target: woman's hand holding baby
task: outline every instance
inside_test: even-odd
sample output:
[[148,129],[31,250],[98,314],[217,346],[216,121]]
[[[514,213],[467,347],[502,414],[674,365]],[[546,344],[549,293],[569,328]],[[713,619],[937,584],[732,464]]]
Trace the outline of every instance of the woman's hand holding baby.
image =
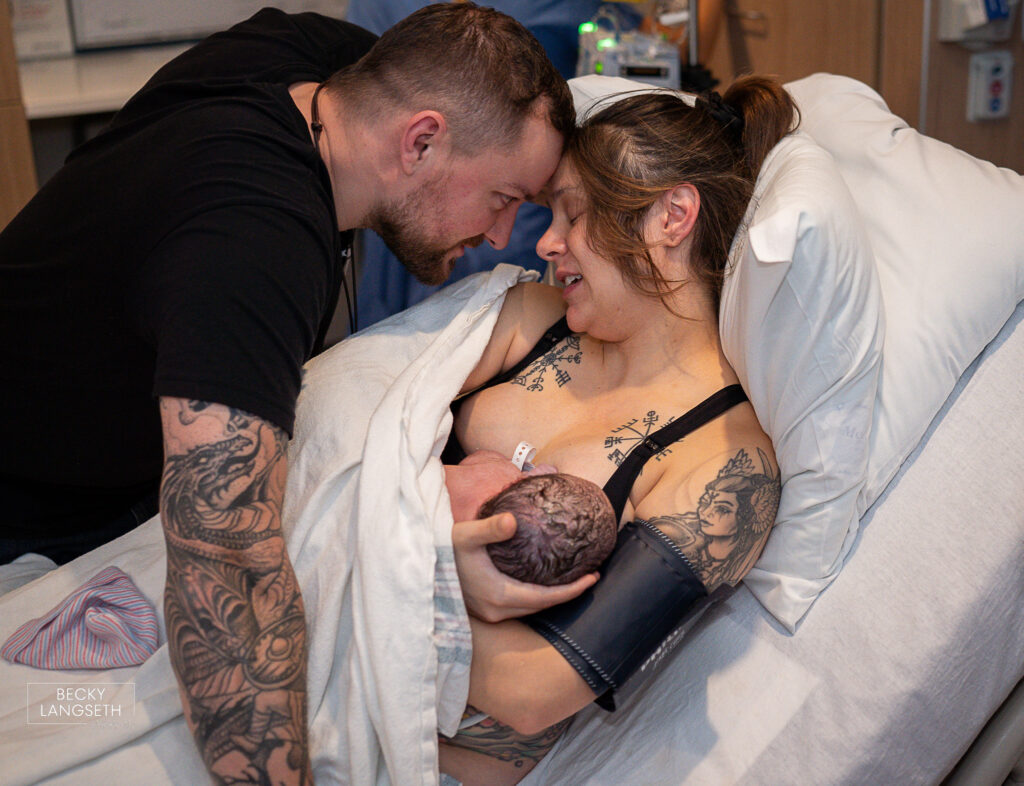
[[526,615],[572,599],[594,584],[598,577],[597,573],[588,574],[569,584],[553,586],[544,586],[520,582],[499,571],[494,565],[486,549],[487,544],[506,540],[514,535],[516,528],[515,517],[505,512],[485,519],[456,522],[451,532],[457,568],[465,602],[470,614],[486,622],[496,622]]

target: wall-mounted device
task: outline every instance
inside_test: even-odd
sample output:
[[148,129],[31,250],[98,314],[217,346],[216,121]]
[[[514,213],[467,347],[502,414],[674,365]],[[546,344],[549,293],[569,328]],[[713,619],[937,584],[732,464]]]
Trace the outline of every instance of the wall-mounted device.
[[66,0],[11,0],[10,6],[12,21],[15,52],[18,60],[25,60],[70,55],[73,50],[72,36]]
[[939,41],[959,42],[969,46],[1008,40],[1012,32],[1013,22],[1020,0],[940,0]]
[[982,120],[996,119],[1008,116],[1012,83],[1013,61],[1012,54],[1008,51],[979,52],[971,55],[969,65],[967,116],[968,121],[975,122]]

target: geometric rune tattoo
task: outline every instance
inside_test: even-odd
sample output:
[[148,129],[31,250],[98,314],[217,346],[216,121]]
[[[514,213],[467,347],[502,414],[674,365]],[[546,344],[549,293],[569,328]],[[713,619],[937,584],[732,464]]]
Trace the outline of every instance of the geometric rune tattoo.
[[545,376],[548,371],[553,371],[555,381],[558,387],[562,387],[571,380],[571,376],[565,366],[581,363],[582,354],[580,347],[580,340],[578,335],[571,335],[535,360],[519,375],[510,380],[512,384],[524,386],[529,391],[542,391],[544,387]]
[[[654,431],[671,423],[676,419],[671,415],[664,423],[659,426],[660,417],[655,411],[651,410],[641,419],[634,418],[612,431],[611,435],[605,438],[604,448],[616,448],[606,456],[615,466],[620,466],[628,454],[640,444]],[[659,462],[664,456],[671,455],[671,448],[668,447],[654,455],[654,459]]]

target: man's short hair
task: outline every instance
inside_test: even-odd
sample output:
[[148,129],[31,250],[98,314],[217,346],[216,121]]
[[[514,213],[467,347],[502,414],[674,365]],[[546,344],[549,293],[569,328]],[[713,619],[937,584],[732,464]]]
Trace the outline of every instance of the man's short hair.
[[558,473],[526,477],[510,486],[484,503],[479,512],[481,518],[505,512],[513,513],[517,522],[516,534],[508,540],[489,544],[487,548],[492,561],[499,570],[522,581],[547,585],[568,583],[596,569],[610,554],[617,538],[617,523],[612,506],[602,489],[589,481],[573,475]]
[[438,3],[421,8],[385,31],[366,56],[328,79],[327,90],[338,90],[364,104],[363,111],[371,112],[375,106],[386,112],[389,105],[417,110],[436,109],[445,116],[456,152],[471,156],[488,149],[517,143],[527,117],[544,112],[554,129],[567,139],[576,125],[570,89],[534,36],[516,20],[503,13],[468,2]]

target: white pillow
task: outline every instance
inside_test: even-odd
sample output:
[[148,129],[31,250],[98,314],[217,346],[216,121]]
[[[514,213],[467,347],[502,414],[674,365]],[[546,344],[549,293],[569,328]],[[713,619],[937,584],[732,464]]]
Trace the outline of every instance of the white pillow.
[[[783,482],[778,521],[762,556],[744,581],[768,611],[790,631],[839,571],[855,537],[859,518],[857,504],[866,477],[868,436],[878,377],[882,337],[881,300],[869,243],[851,195],[831,158],[806,135],[798,132],[784,139],[769,155],[757,180],[755,195],[731,253],[732,272],[723,289],[719,323],[724,349],[775,447]],[[588,77],[569,81],[580,114],[609,93],[646,89],[643,85],[616,78]]]
[[881,97],[867,86],[847,77],[818,74],[787,85],[802,111],[802,127],[833,156],[856,201],[871,239],[881,284],[887,327],[866,482],[860,501],[861,513],[878,497],[921,438],[964,370],[1001,328],[1024,295],[1024,178],[1008,169],[1001,169],[918,132],[890,112]]
[[783,484],[777,522],[763,553],[744,581],[757,598],[787,629],[792,630],[824,588],[835,578],[852,546],[859,523],[858,503],[868,467],[868,437],[878,380],[883,333],[881,298],[869,242],[852,198],[831,157],[799,130],[781,141],[764,162],[746,218],[731,250],[732,271],[724,283],[720,313],[720,330],[724,352],[735,369],[776,452]]

